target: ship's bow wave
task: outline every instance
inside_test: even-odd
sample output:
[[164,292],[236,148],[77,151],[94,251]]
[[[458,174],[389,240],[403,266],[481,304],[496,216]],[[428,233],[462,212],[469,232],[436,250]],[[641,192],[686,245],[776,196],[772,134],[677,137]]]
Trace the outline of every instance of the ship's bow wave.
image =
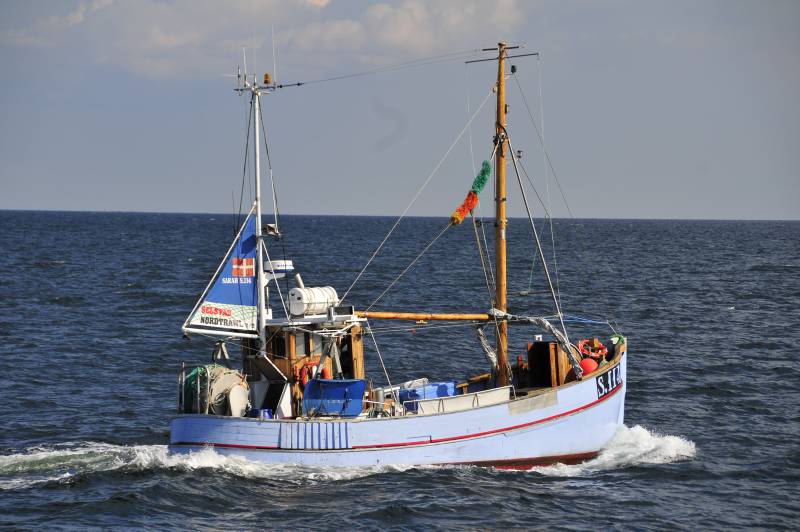
[[549,476],[580,476],[594,472],[611,470],[634,466],[642,466],[664,464],[692,459],[696,456],[696,445],[691,441],[681,436],[663,435],[639,425],[633,427],[623,426],[619,428],[610,442],[604,447],[596,458],[576,465],[557,464],[550,466],[532,469],[534,473]]

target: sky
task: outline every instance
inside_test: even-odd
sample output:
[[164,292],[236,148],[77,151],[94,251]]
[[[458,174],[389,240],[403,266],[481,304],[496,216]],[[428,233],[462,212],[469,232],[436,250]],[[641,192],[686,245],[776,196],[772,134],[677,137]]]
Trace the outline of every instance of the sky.
[[[539,216],[547,206],[555,217],[691,219],[800,219],[800,2],[768,0],[626,1],[408,0],[369,2],[349,0],[261,1],[156,0],[0,1],[0,209],[232,213],[242,182],[248,101],[231,90],[244,46],[250,73],[271,72],[279,83],[314,81],[452,53],[450,60],[280,90],[263,98],[265,124],[281,211],[288,214],[400,215],[446,216],[463,200],[481,160],[491,156],[493,102],[488,101],[424,187],[426,181],[492,87],[496,73],[493,62],[465,65],[464,60],[481,56],[470,51],[505,41],[541,55],[514,59],[518,74],[508,80],[510,137],[542,202],[531,205]],[[546,166],[533,121],[540,127],[558,182]],[[511,216],[525,215],[516,194],[508,203]],[[479,207],[484,215],[491,213],[491,190]]]

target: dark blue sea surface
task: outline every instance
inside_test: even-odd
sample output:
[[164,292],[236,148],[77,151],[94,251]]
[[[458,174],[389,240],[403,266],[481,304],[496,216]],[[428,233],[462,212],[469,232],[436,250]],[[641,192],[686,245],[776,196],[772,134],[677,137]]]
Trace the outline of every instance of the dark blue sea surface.
[[[48,529],[98,527],[250,529],[254,528],[393,529],[448,528],[688,529],[796,529],[800,520],[800,388],[797,368],[800,358],[800,222],[557,220],[554,225],[559,290],[565,312],[610,322],[630,339],[626,425],[598,458],[577,466],[553,466],[522,473],[472,467],[382,467],[340,470],[261,465],[207,451],[186,457],[167,454],[168,426],[176,408],[177,374],[181,361],[201,363],[209,359],[212,343],[202,338],[182,339],[179,328],[226,250],[234,230],[233,216],[0,211],[0,368],[3,410],[0,420],[0,527]],[[284,216],[285,240],[270,247],[271,258],[292,258],[308,286],[333,285],[342,295],[392,224],[392,218]],[[449,230],[372,309],[485,311],[490,303],[472,228],[466,224]],[[392,379],[464,377],[487,369],[474,333],[468,327],[421,327],[375,322],[376,337]],[[446,224],[445,218],[411,218],[403,221],[346,300],[365,309]],[[526,220],[510,221],[509,302],[512,313],[552,314],[553,309]],[[511,355],[522,354],[534,330],[512,329]],[[607,326],[571,325],[571,337],[608,334]],[[549,224],[537,221],[555,279]],[[375,351],[369,348],[367,368],[377,383],[382,379]],[[484,227],[491,247],[491,222]]]

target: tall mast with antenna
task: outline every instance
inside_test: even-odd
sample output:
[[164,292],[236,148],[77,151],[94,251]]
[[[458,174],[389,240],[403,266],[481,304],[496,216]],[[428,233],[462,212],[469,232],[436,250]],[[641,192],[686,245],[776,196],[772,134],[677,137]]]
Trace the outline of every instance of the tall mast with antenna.
[[[507,143],[506,130],[505,73],[504,68],[507,44],[501,41],[498,45],[498,61],[496,125],[496,135],[495,140],[497,144],[496,161],[496,236],[496,283],[495,308],[502,312],[507,312],[506,240],[506,229],[507,225],[506,210],[506,166],[505,155]],[[505,386],[509,383],[507,320],[500,320],[497,324],[497,343],[496,347],[498,368],[498,386]]]
[[262,241],[263,234],[262,227],[260,153],[260,119],[261,115],[260,106],[260,97],[261,93],[256,79],[254,79],[252,94],[254,113],[254,140],[255,204],[257,248],[258,317],[259,349],[262,354],[266,351],[266,301],[264,301],[265,291],[265,282]]
[[243,76],[238,79],[244,80],[235,90],[240,93],[249,92],[251,97],[251,108],[254,115],[253,123],[254,147],[255,195],[254,201],[255,215],[255,230],[257,238],[256,248],[257,290],[257,319],[259,339],[259,350],[263,355],[266,349],[266,322],[268,318],[267,303],[265,295],[266,279],[265,275],[264,254],[262,244],[263,233],[262,228],[261,187],[260,154],[260,139],[261,123],[260,98],[262,91],[269,88],[268,82],[269,78],[265,74],[265,85],[259,85],[258,80],[255,76],[248,78],[245,54],[244,59],[245,66]]

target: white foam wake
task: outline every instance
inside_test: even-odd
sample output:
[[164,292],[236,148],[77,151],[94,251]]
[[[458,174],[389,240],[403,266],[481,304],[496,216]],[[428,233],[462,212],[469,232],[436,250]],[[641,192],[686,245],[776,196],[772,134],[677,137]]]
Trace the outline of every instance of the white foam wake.
[[[291,484],[346,480],[377,474],[410,470],[414,466],[375,466],[340,468],[301,467],[294,465],[267,464],[248,460],[242,457],[221,455],[210,448],[187,454],[170,454],[166,445],[149,445],[127,446],[88,442],[79,442],[49,447],[35,447],[16,454],[0,455],[0,490],[20,489],[52,482],[67,483],[78,476],[115,471],[129,472],[168,469],[188,471],[208,468],[243,478],[263,478],[278,479]],[[534,473],[551,476],[578,476],[593,472],[622,468],[633,465],[660,464],[689,459],[696,455],[695,443],[678,436],[660,435],[637,425],[633,427],[621,427],[597,458],[578,465],[557,465],[535,468]]]
[[557,464],[533,469],[534,473],[550,476],[565,476],[574,477],[597,471],[603,471],[622,468],[637,465],[662,464],[691,459],[696,455],[696,445],[691,441],[679,436],[663,435],[651,431],[639,425],[631,427],[623,426],[619,428],[610,442],[604,447],[596,458],[576,465]]
[[150,445],[128,446],[86,442],[49,447],[35,447],[20,453],[0,456],[0,490],[25,488],[52,482],[68,483],[76,476],[120,470],[124,472],[166,469],[189,471],[208,468],[245,478],[265,478],[284,479],[290,483],[297,482],[304,483],[335,480],[344,480],[393,471],[404,471],[411,467],[376,466],[341,469],[330,469],[267,464],[247,460],[241,457],[220,455],[210,448],[187,454],[170,454],[166,445]]

